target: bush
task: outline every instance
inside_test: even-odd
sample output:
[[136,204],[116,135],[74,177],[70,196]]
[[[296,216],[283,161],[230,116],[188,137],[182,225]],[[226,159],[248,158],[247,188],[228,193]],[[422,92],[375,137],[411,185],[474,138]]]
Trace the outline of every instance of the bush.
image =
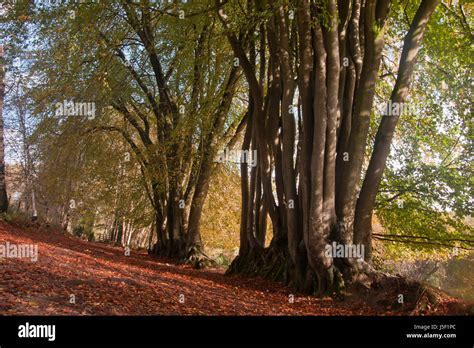
[[32,217],[29,213],[21,212],[13,212],[9,211],[6,213],[2,213],[1,217],[4,221],[10,224],[26,226],[31,224],[32,222]]
[[92,230],[92,228],[82,225],[77,225],[73,227],[73,235],[80,238],[81,237],[85,236],[86,237],[88,241],[94,241],[94,234]]

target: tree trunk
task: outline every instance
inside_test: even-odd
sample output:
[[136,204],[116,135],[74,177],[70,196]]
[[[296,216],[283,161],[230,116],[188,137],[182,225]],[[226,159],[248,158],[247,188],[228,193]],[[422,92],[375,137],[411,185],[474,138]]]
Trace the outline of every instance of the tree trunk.
[[5,94],[5,78],[4,55],[3,46],[0,45],[0,213],[5,213],[8,209],[8,198],[6,189],[5,166],[4,136],[4,131],[3,110]]
[[[372,216],[376,197],[386,164],[399,115],[384,115],[382,119],[375,138],[374,148],[367,171],[357,203],[355,216],[354,231],[354,242],[365,245],[365,260],[370,262],[372,255]],[[390,101],[393,103],[403,103],[407,97],[416,59],[429,19],[441,0],[423,0],[412,22],[410,29],[405,38],[399,65],[399,69],[396,83],[392,92]]]
[[[253,122],[249,122],[243,147],[258,149],[258,173],[251,171],[250,182],[246,166],[242,165],[242,216],[240,252],[228,271],[261,275],[286,282],[306,291],[315,290],[320,294],[338,292],[344,284],[363,278],[357,275],[371,271],[367,263],[358,262],[354,255],[336,256],[330,248],[333,242],[341,244],[365,243],[371,238],[362,232],[372,209],[396,122],[393,118],[383,120],[377,138],[374,152],[361,193],[359,188],[365,156],[373,104],[390,4],[390,0],[365,0],[313,2],[306,0],[297,0],[296,15],[290,17],[291,7],[274,0],[263,1],[248,7],[246,11],[266,11],[271,14],[265,24],[257,24],[236,35],[220,1],[216,0],[217,12],[231,46],[243,69],[248,83]],[[405,42],[404,50],[412,52],[407,55],[412,67],[400,66],[399,78],[407,84],[404,70],[411,74],[414,62],[413,40],[418,46],[422,36],[420,21],[425,25],[436,4],[423,1],[413,22],[413,26],[408,35],[417,37]],[[269,247],[261,251],[254,246],[255,233],[260,227],[260,188],[271,217],[274,235]],[[258,52],[270,52],[265,86],[262,82],[262,66],[257,79],[254,38],[265,33],[269,36],[267,41],[260,39]],[[296,87],[301,109],[298,119],[291,113]],[[393,100],[404,100],[399,96]]]

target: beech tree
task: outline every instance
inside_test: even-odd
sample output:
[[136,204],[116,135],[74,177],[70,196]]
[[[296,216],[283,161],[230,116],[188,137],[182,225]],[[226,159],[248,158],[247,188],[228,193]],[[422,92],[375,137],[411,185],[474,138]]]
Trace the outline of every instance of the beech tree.
[[0,45],[0,212],[6,212],[8,209],[8,198],[6,189],[5,170],[5,164],[4,141],[4,131],[3,110],[5,95],[5,77],[4,54],[3,47],[4,46]]
[[[256,274],[287,282],[304,291],[333,292],[345,284],[376,281],[380,275],[373,267],[372,239],[418,242],[441,233],[446,239],[438,244],[451,247],[458,242],[471,244],[463,219],[472,215],[472,190],[463,171],[470,168],[469,121],[469,80],[472,33],[468,20],[472,7],[437,4],[441,1],[339,0],[288,0],[184,2],[122,1],[112,3],[98,2],[37,5],[27,1],[11,5],[5,30],[18,48],[8,50],[13,59],[26,49],[32,54],[31,64],[22,63],[29,86],[27,91],[28,115],[39,118],[25,142],[31,152],[40,214],[59,215],[62,225],[68,230],[105,224],[109,241],[126,246],[134,233],[140,234],[139,245],[144,245],[143,229],[153,229],[154,253],[189,260],[198,267],[205,258],[200,230],[202,211],[221,150],[242,147],[239,166],[227,165],[233,170],[240,167],[241,198],[232,191],[212,204],[242,199],[239,254],[228,271]],[[364,247],[363,259],[328,254],[328,246]],[[400,124],[400,110],[414,101],[429,101],[416,118],[407,118]],[[82,103],[94,106],[93,118],[67,111]],[[380,222],[389,233],[372,232],[374,219]],[[449,80],[449,95],[447,101],[440,82],[441,78]],[[460,46],[468,52],[460,56],[455,52]],[[409,209],[394,206],[406,202]],[[70,209],[70,200],[80,203]],[[428,153],[432,161],[421,160]]]
[[8,129],[18,135],[16,138],[5,143],[15,157],[19,159],[19,168],[21,168],[15,177],[9,176],[9,182],[15,181],[17,187],[23,187],[23,192],[17,204],[17,211],[23,203],[24,210],[30,214],[33,221],[37,219],[37,214],[35,182],[35,170],[34,166],[35,162],[31,151],[30,134],[34,128],[27,114],[28,103],[22,97],[24,86],[24,82],[11,72],[10,77],[11,82],[9,87],[10,93],[5,109],[15,116],[11,117],[7,125]]
[[[399,117],[387,113],[380,122],[367,169],[364,168],[374,97],[391,5],[390,0],[318,1],[248,1],[246,9],[221,5],[217,12],[232,48],[244,72],[249,88],[248,123],[242,149],[258,149],[258,168],[249,172],[246,164],[242,164],[242,219],[240,251],[229,271],[257,273],[287,281],[306,291],[316,290],[320,293],[332,292],[344,282],[363,281],[371,272],[371,222],[376,196]],[[407,97],[418,51],[429,20],[439,1],[423,0],[418,7],[405,36],[395,84],[390,101],[401,104]],[[335,259],[325,252],[326,246],[333,242],[344,244],[362,244],[365,248],[365,261],[348,258]],[[267,211],[272,223],[273,237],[269,248],[263,248],[264,221]],[[244,25],[234,19],[250,18]]]
[[235,142],[245,123],[238,108],[231,108],[241,74],[239,67],[228,63],[231,52],[218,37],[217,17],[207,15],[214,12],[214,4],[167,4],[127,1],[115,3],[93,3],[85,5],[69,4],[62,6],[30,7],[29,12],[37,47],[47,43],[32,70],[42,79],[30,89],[37,106],[35,114],[54,119],[54,105],[72,101],[94,102],[97,109],[97,117],[72,119],[66,116],[56,122],[81,128],[83,137],[100,137],[103,132],[113,132],[121,136],[128,146],[128,150],[139,165],[145,194],[154,210],[157,242],[152,251],[158,254],[186,259],[199,267],[205,257],[199,228],[203,204],[206,196],[218,149]]

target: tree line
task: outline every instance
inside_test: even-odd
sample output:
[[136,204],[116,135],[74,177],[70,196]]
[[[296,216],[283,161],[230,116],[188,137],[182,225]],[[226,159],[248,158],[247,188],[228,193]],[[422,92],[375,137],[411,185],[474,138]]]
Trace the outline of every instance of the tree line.
[[[87,4],[37,5],[27,1],[6,6],[2,23],[10,41],[8,61],[16,88],[10,104],[16,107],[20,144],[22,196],[18,201],[68,229],[92,228],[98,224],[108,226],[106,239],[122,243],[135,239],[155,254],[186,260],[198,268],[207,260],[201,231],[203,208],[217,166],[227,165],[239,175],[241,188],[240,245],[228,273],[258,274],[288,283],[306,292],[331,293],[345,284],[371,279],[374,211],[390,227],[409,211],[415,223],[437,213],[430,235],[451,232],[454,242],[473,230],[462,221],[473,210],[469,202],[469,185],[455,175],[470,162],[466,105],[457,105],[452,130],[435,130],[451,151],[445,155],[430,137],[410,136],[411,130],[399,124],[404,115],[390,113],[388,108],[377,118],[377,104],[399,105],[429,100],[422,88],[440,90],[438,73],[452,74],[445,67],[423,76],[452,27],[457,30],[452,45],[473,41],[463,4],[451,8],[439,0],[426,0],[411,2],[383,0],[314,1],[308,0],[218,1],[159,3],[148,1],[91,2]],[[432,165],[400,175],[401,164],[389,156],[394,147],[401,153],[427,148],[458,165],[434,159]],[[354,257],[336,258],[324,252],[331,243],[364,246],[363,260]],[[84,118],[61,114],[54,105],[92,102],[96,111]],[[237,164],[223,164],[215,159],[228,149],[238,149],[247,156]],[[436,209],[444,194],[430,193],[429,177],[437,176],[433,183],[456,195],[444,203],[449,209]],[[432,103],[422,109],[426,122],[437,123],[446,111]],[[442,82],[459,91],[466,81],[462,76],[448,80],[445,75]],[[416,209],[404,210],[403,203],[416,205],[417,200],[428,207],[420,218]],[[455,67],[456,73],[469,66],[468,57]],[[33,56],[20,62],[14,60],[27,51]],[[248,163],[250,153],[257,153],[255,166]],[[422,133],[427,126],[419,122],[413,128]],[[25,117],[30,117],[30,126],[25,128]],[[453,127],[457,123],[466,124],[466,128]],[[461,99],[452,94],[447,100]],[[404,161],[411,164],[409,154]]]

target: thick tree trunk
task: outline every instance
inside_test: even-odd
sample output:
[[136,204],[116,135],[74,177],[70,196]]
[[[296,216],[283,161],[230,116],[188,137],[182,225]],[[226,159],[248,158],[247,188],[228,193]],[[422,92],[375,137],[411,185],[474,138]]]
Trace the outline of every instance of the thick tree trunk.
[[211,178],[213,163],[209,162],[213,159],[209,159],[203,165],[197,182],[195,188],[190,210],[188,225],[188,229],[186,241],[186,253],[185,257],[197,268],[201,267],[201,255],[203,252],[203,245],[200,232],[200,223],[204,204],[208,193],[209,185]]
[[[346,235],[352,235],[353,231],[353,221],[358,189],[367,142],[367,137],[369,129],[371,113],[375,91],[375,85],[378,74],[384,40],[384,24],[387,13],[381,18],[377,18],[376,7],[375,1],[368,1],[365,6],[364,31],[364,55],[360,77],[355,92],[351,130],[347,143],[347,147],[340,149],[344,152],[339,154],[343,156],[346,151],[348,155],[348,161],[342,161],[341,172],[337,174],[345,179],[339,181],[340,187],[338,187],[338,200],[337,204],[339,212],[338,216],[340,232],[339,230],[339,240],[348,240],[351,238]],[[357,53],[360,48],[356,46],[355,49]],[[352,15],[357,16],[357,11]]]
[[202,266],[203,260],[203,256],[207,258],[204,253],[200,230],[200,224],[202,212],[207,195],[212,174],[216,166],[215,160],[221,141],[218,135],[223,133],[226,117],[231,105],[237,82],[240,76],[238,69],[235,66],[230,72],[225,85],[223,96],[215,114],[211,129],[203,143],[204,154],[203,154],[196,183],[194,189],[190,210],[188,222],[188,228],[186,240],[186,245],[185,258],[193,265],[198,268]]
[[[322,294],[337,291],[347,282],[369,279],[372,271],[369,265],[353,255],[336,256],[329,247],[335,242],[344,246],[356,242],[368,246],[369,235],[362,233],[375,198],[396,122],[393,118],[383,120],[377,137],[375,150],[359,200],[357,200],[364,162],[375,91],[384,43],[384,34],[390,6],[390,0],[367,0],[312,2],[308,0],[297,0],[296,17],[290,18],[289,7],[274,0],[267,0],[255,7],[249,6],[248,11],[261,11],[265,9],[273,15],[262,26],[248,28],[249,41],[239,40],[230,28],[229,20],[222,7],[218,7],[218,14],[231,45],[243,68],[249,87],[253,122],[249,124],[244,142],[244,148],[256,148],[259,156],[258,172],[252,171],[249,179],[246,165],[242,167],[242,192],[243,196],[240,252],[229,271],[261,275],[285,281],[307,291],[313,289]],[[418,46],[422,36],[420,20],[425,24],[436,5],[423,1],[419,9],[424,15],[416,14],[409,36],[416,36],[404,41],[411,67],[401,64],[399,78],[407,85],[406,73],[411,74],[414,62],[413,46]],[[262,188],[266,205],[269,209],[275,236],[267,249],[262,250],[255,238],[260,227],[260,193]],[[262,66],[258,80],[256,75],[254,31],[261,36],[264,31],[268,36],[269,66],[267,72],[267,89],[262,83]],[[291,111],[296,87],[301,108],[296,139],[296,118]],[[395,92],[393,100],[404,101],[403,93]],[[268,45],[264,40],[260,40],[259,45]],[[238,37],[247,38],[245,31]],[[266,52],[260,46],[258,52]],[[299,146],[295,155],[296,141]],[[354,217],[356,232],[354,236]]]
[[[399,115],[384,115],[382,119],[376,135],[373,152],[369,164],[356,207],[354,230],[354,242],[365,245],[365,257],[366,261],[370,261],[372,254],[372,216],[376,197],[386,164]],[[393,103],[403,103],[407,97],[416,59],[429,19],[441,0],[423,0],[412,22],[410,29],[405,38],[398,71],[397,80],[392,93],[390,101]]]

